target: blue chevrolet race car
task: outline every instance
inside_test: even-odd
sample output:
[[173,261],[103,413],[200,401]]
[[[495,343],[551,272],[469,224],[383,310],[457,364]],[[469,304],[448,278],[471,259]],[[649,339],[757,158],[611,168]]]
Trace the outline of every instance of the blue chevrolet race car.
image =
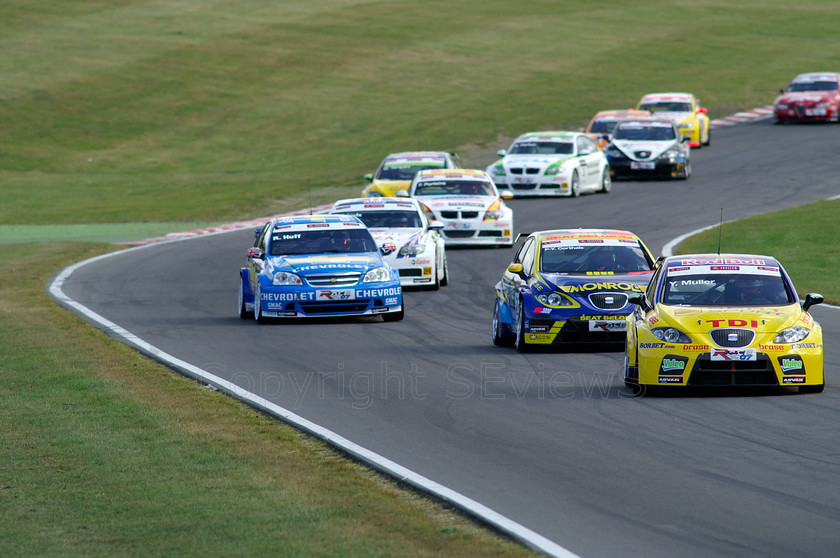
[[240,270],[239,314],[242,319],[254,317],[259,324],[270,318],[331,317],[337,316],[382,315],[385,321],[397,321],[405,317],[399,273],[385,262],[370,232],[360,220],[350,215],[309,215],[273,219],[257,231],[255,245],[246,252],[246,265]]
[[533,232],[527,237],[495,288],[496,296],[492,326],[492,338],[495,345],[513,345],[521,352],[562,343],[624,343],[626,329],[625,317],[635,308],[628,302],[629,297],[643,292],[652,275],[655,261],[647,248],[635,234],[622,230],[571,229]]

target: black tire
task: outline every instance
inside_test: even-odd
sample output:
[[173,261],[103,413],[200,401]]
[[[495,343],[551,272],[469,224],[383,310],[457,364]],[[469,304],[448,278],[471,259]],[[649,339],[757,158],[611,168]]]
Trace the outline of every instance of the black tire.
[[570,196],[575,198],[580,196],[580,181],[579,176],[577,171],[574,171],[572,176],[570,188],[571,191]]
[[599,193],[610,193],[612,183],[608,166],[605,167],[602,175],[602,179],[601,188],[599,189]]
[[448,277],[448,263],[446,257],[446,255],[444,255],[443,265],[443,269],[444,271],[443,276],[440,280],[440,286],[447,286],[449,282]]
[[259,283],[257,283],[257,289],[255,293],[254,307],[254,311],[253,313],[255,320],[258,324],[263,324],[267,323],[268,319],[262,314],[261,303],[261,294],[259,288]]
[[823,393],[825,384],[823,383],[818,385],[811,385],[799,386],[798,391],[800,394],[817,393]]
[[517,314],[516,329],[514,339],[514,345],[517,350],[522,353],[527,352],[532,352],[533,348],[525,342],[524,323],[524,302],[520,302],[520,308]]
[[691,166],[690,160],[687,160],[682,174],[678,176],[679,181],[680,180],[687,180],[690,176],[692,171]]
[[244,320],[245,319],[253,318],[254,314],[248,311],[245,303],[244,292],[244,282],[240,276],[239,301],[239,317]]
[[703,146],[710,146],[711,140],[711,129],[709,129],[707,133],[707,137],[705,142],[702,143]]
[[[432,284],[422,286],[424,290],[436,291],[440,289],[441,284],[440,280],[437,265],[434,270],[434,276]],[[435,256],[435,261],[437,261],[437,253]]]
[[513,337],[510,332],[508,326],[500,321],[500,307],[498,297],[495,302],[492,326],[492,339],[495,346],[508,346],[512,345]]
[[401,307],[400,311],[396,312],[382,314],[383,320],[386,322],[393,322],[400,321],[404,319],[405,302],[405,298],[403,296],[401,303]]

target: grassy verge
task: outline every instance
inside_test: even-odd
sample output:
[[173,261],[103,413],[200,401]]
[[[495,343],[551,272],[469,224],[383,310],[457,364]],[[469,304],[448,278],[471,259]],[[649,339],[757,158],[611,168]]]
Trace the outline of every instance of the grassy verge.
[[801,296],[809,292],[819,292],[825,296],[827,302],[840,305],[840,284],[836,279],[836,271],[840,266],[840,246],[836,240],[840,234],[840,199],[809,204],[790,209],[752,217],[723,225],[722,230],[715,228],[690,238],[678,245],[675,253],[717,252],[720,237],[721,251],[728,252],[772,255],[780,260],[791,276]]
[[176,375],[57,308],[42,289],[50,274],[64,266],[107,249],[104,245],[66,244],[0,244],[0,371],[0,423],[4,426],[0,459],[0,556],[86,555],[137,555],[214,556],[248,555],[457,556],[514,556],[528,554],[521,548],[416,495],[400,489],[313,440],[222,395]]

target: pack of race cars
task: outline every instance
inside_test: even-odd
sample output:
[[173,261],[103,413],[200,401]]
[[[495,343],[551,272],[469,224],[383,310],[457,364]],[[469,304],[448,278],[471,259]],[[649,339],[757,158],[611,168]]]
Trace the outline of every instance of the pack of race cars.
[[[583,131],[534,131],[517,137],[486,170],[462,169],[456,154],[430,151],[393,153],[385,158],[361,197],[336,201],[326,214],[275,218],[256,230],[254,245],[246,251],[246,264],[240,270],[239,315],[244,319],[335,317],[381,315],[386,322],[404,319],[403,287],[437,290],[450,282],[445,246],[511,246],[515,243],[513,211],[504,201],[517,196],[577,196],[586,192],[609,193],[613,177],[689,178],[691,172],[690,149],[711,144],[708,111],[690,93],[656,93],[643,96],[635,109],[600,111]],[[697,254],[655,259],[639,237],[628,231],[609,229],[555,229],[527,233],[495,288],[491,342],[525,352],[546,347],[621,344],[625,347],[624,384],[640,395],[681,387],[798,387],[800,392],[821,392],[824,386],[822,330],[807,310],[824,299],[817,293],[808,294],[802,304],[783,266],[769,255]],[[840,113],[840,74],[819,73],[799,75],[775,102],[776,121],[837,120]]]

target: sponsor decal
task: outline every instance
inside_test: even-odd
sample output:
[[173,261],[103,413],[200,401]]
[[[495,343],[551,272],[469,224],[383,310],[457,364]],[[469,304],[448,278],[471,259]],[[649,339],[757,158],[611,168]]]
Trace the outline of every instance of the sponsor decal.
[[659,376],[657,381],[661,384],[682,384],[683,380],[682,376]]
[[649,325],[653,326],[654,325],[660,321],[656,316],[651,316],[651,317],[649,320]]
[[705,320],[705,323],[711,324],[711,328],[719,328],[722,324],[727,323],[726,327],[734,328],[745,327],[749,326],[755,328],[759,327],[759,321],[757,320],[730,319],[726,320],[722,319],[716,319],[714,320]]
[[710,354],[710,359],[713,361],[753,361],[757,360],[757,354],[756,349],[751,348],[745,349],[727,349],[713,348]]
[[660,374],[670,374],[681,375],[685,370],[688,360],[687,358],[673,355],[667,355],[662,361],[660,370]]
[[626,321],[604,320],[592,320],[588,322],[590,332],[617,332],[626,331]]
[[709,350],[711,346],[705,345],[692,345],[688,344],[683,346],[683,350],[687,352],[701,352]]
[[268,302],[285,302],[301,300],[302,301],[307,301],[314,300],[314,292],[261,292],[261,300]]
[[629,283],[603,282],[592,282],[578,285],[571,285],[564,287],[564,291],[572,293],[599,290],[625,291],[638,292],[643,292],[646,286]]
[[768,351],[782,351],[786,349],[783,345],[767,344],[759,344],[758,347],[759,350]]
[[766,265],[765,260],[756,258],[751,259],[729,258],[709,258],[707,259],[683,259],[680,264],[685,265],[745,265],[762,266]]
[[380,298],[395,297],[401,295],[401,287],[390,287],[388,288],[366,289],[358,289],[354,292],[357,299]]
[[550,326],[546,325],[537,325],[535,326],[531,326],[530,328],[530,332],[533,333],[546,333],[550,331]]
[[352,300],[355,298],[353,290],[316,290],[316,300],[323,301],[333,301]]
[[548,344],[552,343],[553,339],[555,338],[555,334],[545,333],[533,333],[528,335],[527,339],[534,343]]
[[384,300],[384,304],[387,306],[392,306],[398,304],[398,298],[394,297],[389,297]]
[[793,350],[804,349],[810,349],[817,348],[817,344],[813,343],[795,343],[797,344],[792,344],[791,347]]
[[664,348],[672,349],[676,346],[664,343],[639,343],[639,348],[644,349],[666,349]]
[[787,376],[782,378],[782,384],[803,384],[807,381],[805,376]]
[[625,320],[625,315],[582,315],[578,318],[583,321],[592,320],[612,320],[621,321]]
[[781,370],[784,374],[795,373],[802,374],[804,371],[804,364],[800,356],[795,355],[791,356],[782,356],[778,357]]
[[424,267],[422,271],[423,274],[426,275],[432,275],[432,267]]

